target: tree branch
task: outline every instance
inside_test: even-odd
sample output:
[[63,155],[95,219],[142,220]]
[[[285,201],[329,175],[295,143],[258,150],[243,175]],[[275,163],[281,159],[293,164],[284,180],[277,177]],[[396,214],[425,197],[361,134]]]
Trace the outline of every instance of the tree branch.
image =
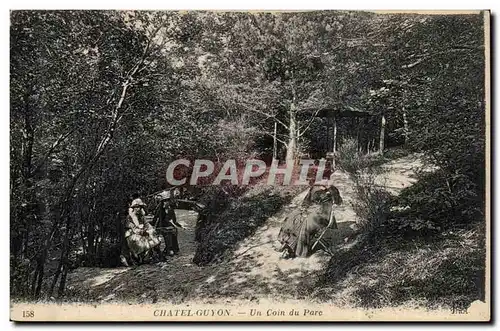
[[35,173],[39,171],[43,166],[46,162],[50,156],[61,143],[72,134],[75,130],[76,129],[73,129],[64,134],[61,134],[51,146],[45,155],[41,160],[40,162],[35,168],[32,173]]
[[[265,130],[263,130],[260,132],[269,136],[274,137],[274,135],[270,133]],[[276,136],[276,140],[285,145],[287,145],[287,142],[284,141],[280,139]]]
[[262,115],[266,116],[266,118],[272,118],[278,123],[287,129],[289,128],[288,126],[276,117],[276,115],[270,115],[261,111],[260,111],[256,109],[251,110]]
[[318,107],[314,114],[308,122],[307,127],[303,130],[301,129],[305,126],[299,127],[300,134],[297,135],[297,137],[300,137],[304,135],[307,131],[313,122],[317,115],[321,109],[322,108]]
[[409,69],[435,56],[459,51],[481,50],[484,49],[480,46],[481,47],[461,46],[454,46],[450,48],[450,49],[429,54],[425,54],[420,58],[414,62],[406,65],[401,66],[402,69]]

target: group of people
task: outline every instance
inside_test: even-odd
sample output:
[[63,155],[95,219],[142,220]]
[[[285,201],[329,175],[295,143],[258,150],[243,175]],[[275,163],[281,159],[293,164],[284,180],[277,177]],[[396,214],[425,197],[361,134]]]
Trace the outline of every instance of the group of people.
[[[176,219],[175,209],[192,210],[198,212],[197,230],[205,224],[207,219],[207,210],[204,205],[191,200],[180,199],[179,193],[174,190],[166,190],[156,195],[157,206],[153,215],[146,215],[146,205],[138,194],[134,194],[129,203],[127,216],[124,224],[120,259],[123,266],[128,266],[132,264],[148,262],[152,260],[165,261],[169,256],[173,256],[179,253],[178,230],[184,228]],[[336,222],[334,214],[334,205],[342,205],[342,199],[339,191],[331,182],[327,182],[311,185],[297,207],[284,218],[277,240],[282,244],[279,251],[283,252],[283,257],[288,258],[308,256],[314,252],[317,245],[329,246],[321,240],[327,229],[336,229]],[[200,240],[197,232],[195,240]]]
[[184,227],[176,221],[175,207],[176,201],[174,192],[169,191],[164,191],[156,195],[157,205],[153,218],[146,214],[146,205],[137,193],[131,197],[123,229],[120,261],[123,266],[129,266],[130,264],[141,263],[155,258],[161,261],[165,261],[168,256],[173,256],[179,253],[178,230]]

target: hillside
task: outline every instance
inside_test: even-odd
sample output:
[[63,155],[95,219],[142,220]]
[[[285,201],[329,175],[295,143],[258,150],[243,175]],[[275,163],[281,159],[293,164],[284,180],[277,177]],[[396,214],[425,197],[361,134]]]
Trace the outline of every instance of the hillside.
[[[321,250],[308,258],[280,259],[276,239],[283,217],[295,206],[293,201],[278,213],[270,218],[251,236],[242,241],[234,252],[228,255],[221,263],[200,267],[191,262],[195,251],[194,230],[197,215],[193,212],[177,211],[179,222],[185,226],[185,230],[179,233],[179,241],[181,245],[181,253],[167,262],[124,268],[78,268],[68,276],[68,295],[76,301],[89,301],[108,302],[119,301],[151,303],[160,302],[232,302],[240,300],[313,300],[323,289],[314,287],[327,266],[331,256]],[[349,251],[355,243],[356,216],[352,208],[352,184],[345,173],[339,172],[334,174],[333,181],[343,196],[344,202],[342,206],[338,206],[335,212],[339,229],[329,234],[336,251]],[[414,182],[414,170],[422,165],[417,156],[407,156],[384,165],[384,171],[379,177],[380,182],[390,183],[391,190],[396,193]],[[331,297],[340,303],[338,296],[349,298],[344,289]],[[376,267],[378,261],[373,261]]]

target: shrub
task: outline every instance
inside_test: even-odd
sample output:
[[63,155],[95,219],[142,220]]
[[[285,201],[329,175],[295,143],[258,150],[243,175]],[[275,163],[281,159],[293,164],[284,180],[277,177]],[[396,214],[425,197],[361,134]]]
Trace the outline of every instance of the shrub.
[[348,139],[339,150],[338,157],[337,166],[348,174],[354,185],[355,198],[353,202],[353,208],[359,219],[360,226],[366,231],[376,228],[385,218],[385,216],[388,212],[388,202],[390,199],[390,194],[378,187],[375,182],[377,176],[380,172],[377,159],[359,152],[357,146],[357,141],[353,139]]
[[462,176],[451,178],[443,171],[438,171],[429,174],[421,175],[419,181],[412,186],[404,189],[399,197],[393,203],[400,209],[391,216],[392,220],[391,224],[397,226],[399,230],[406,230],[415,234],[426,235],[453,228],[467,228],[478,222],[484,221],[483,203],[484,197],[478,193],[478,188],[468,177]]
[[337,167],[349,174],[351,178],[359,175],[361,170],[368,168],[369,166],[368,158],[358,151],[358,142],[354,139],[347,139],[344,143],[340,148],[336,156],[336,163]]

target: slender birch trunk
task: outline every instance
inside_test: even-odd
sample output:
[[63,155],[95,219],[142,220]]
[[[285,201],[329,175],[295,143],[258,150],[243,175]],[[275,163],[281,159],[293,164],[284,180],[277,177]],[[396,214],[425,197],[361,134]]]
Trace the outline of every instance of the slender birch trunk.
[[296,109],[294,104],[292,103],[290,107],[289,116],[289,136],[287,148],[286,158],[286,162],[294,162],[297,146],[297,128]]

